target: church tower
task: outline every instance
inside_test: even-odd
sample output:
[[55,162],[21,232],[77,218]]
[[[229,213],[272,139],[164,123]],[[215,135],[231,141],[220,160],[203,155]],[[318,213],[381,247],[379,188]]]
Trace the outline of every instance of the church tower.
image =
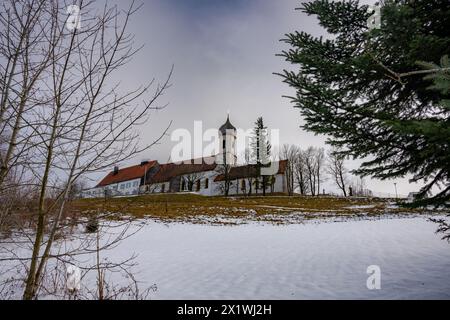
[[235,127],[231,123],[228,115],[226,123],[221,126],[219,130],[220,147],[220,151],[217,156],[216,163],[221,164],[225,163],[228,165],[235,166],[237,163],[237,154],[236,150],[237,146],[236,144],[237,136],[237,131]]

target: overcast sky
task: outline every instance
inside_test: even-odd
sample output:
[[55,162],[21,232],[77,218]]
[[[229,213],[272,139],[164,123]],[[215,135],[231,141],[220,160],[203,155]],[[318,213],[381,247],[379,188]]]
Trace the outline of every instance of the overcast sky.
[[[239,128],[251,128],[257,117],[262,116],[268,128],[279,129],[281,143],[297,144],[304,148],[311,146],[324,146],[325,137],[312,134],[301,129],[302,121],[299,111],[282,95],[292,95],[293,91],[275,73],[291,66],[275,55],[288,47],[279,41],[287,33],[295,30],[308,32],[318,36],[327,34],[318,24],[316,17],[308,17],[297,9],[302,1],[294,0],[146,0],[142,9],[132,19],[129,31],[136,35],[136,43],[145,45],[144,50],[119,74],[123,83],[130,87],[144,83],[154,77],[162,82],[174,64],[172,86],[159,103],[169,103],[166,109],[154,113],[150,121],[141,127],[141,138],[150,141],[160,135],[164,128],[172,121],[172,129],[183,128],[193,131],[194,121],[202,121],[205,128],[218,127],[224,123],[229,109],[232,123]],[[161,162],[167,162],[174,144],[169,137],[143,155],[121,166],[138,163],[142,159],[155,159]],[[394,181],[377,181],[367,179],[367,185],[373,191],[395,194]],[[410,185],[407,179],[397,181],[400,195],[417,189],[418,185]],[[116,1],[120,7],[126,7],[129,1]],[[356,168],[359,162],[349,161],[349,168]],[[329,180],[325,185],[326,190],[335,189]]]

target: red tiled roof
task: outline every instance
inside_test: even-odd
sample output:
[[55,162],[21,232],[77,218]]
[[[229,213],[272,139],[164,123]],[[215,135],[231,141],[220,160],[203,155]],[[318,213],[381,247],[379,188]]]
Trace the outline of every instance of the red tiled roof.
[[106,186],[108,185],[122,182],[136,179],[141,178],[145,176],[145,172],[156,165],[158,161],[149,161],[148,163],[141,165],[137,165],[120,169],[117,174],[114,174],[114,171],[110,172],[97,186],[98,187]]
[[190,160],[184,161],[180,163],[174,163],[164,164],[160,165],[158,170],[153,177],[150,178],[150,183],[157,183],[168,182],[173,178],[178,176],[200,172],[211,171],[215,169],[217,165],[215,163],[209,164],[211,162],[203,160],[201,164],[196,164],[195,160]]
[[172,164],[197,164],[195,165],[204,164],[210,164],[208,165],[216,164],[216,156],[210,156],[208,157],[200,158],[184,160],[183,161],[171,163]]
[[[253,164],[249,165],[248,165],[236,167],[231,168],[229,175],[231,180],[246,178],[257,175],[257,166]],[[287,162],[287,160],[283,160],[279,161],[279,168],[277,174],[284,174],[286,170]],[[223,174],[221,174],[216,177],[214,181],[218,182],[220,181],[224,181],[224,178],[225,179]]]

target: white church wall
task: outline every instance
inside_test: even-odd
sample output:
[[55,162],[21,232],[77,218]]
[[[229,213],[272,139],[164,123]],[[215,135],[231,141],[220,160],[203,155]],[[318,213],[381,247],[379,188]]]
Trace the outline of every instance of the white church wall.
[[[193,188],[193,192],[195,192],[201,195],[208,196],[214,195],[214,191],[212,187],[212,185],[213,181],[217,174],[217,172],[215,171],[207,171],[203,172],[195,173],[195,177],[200,180],[200,190],[197,190],[197,184],[195,181]],[[183,193],[183,191],[187,192],[188,191],[188,187],[187,182],[189,180],[190,174],[186,174],[186,175],[181,176],[181,179],[185,179],[186,182],[185,186],[185,190],[181,190]],[[206,184],[206,180],[208,180],[207,186]]]
[[141,186],[140,188],[140,192],[143,193],[165,193],[170,191],[170,182],[165,182],[161,183],[156,183],[149,185]]
[[[199,192],[198,193],[205,196],[213,196],[214,194],[214,189],[213,191],[214,185],[214,178],[216,177],[217,173],[216,171],[207,171],[209,172],[205,172],[201,180],[201,188]],[[206,189],[205,180],[208,179],[208,186]]]
[[285,183],[285,178],[284,174],[279,174],[275,176],[275,179],[274,192],[279,193],[281,193],[286,192]]
[[[250,188],[250,184],[248,179],[239,179],[232,181],[230,186],[229,195],[244,195],[243,186],[243,180],[245,184],[245,192],[249,192]],[[286,193],[285,181],[285,177],[282,173],[275,176],[274,193]],[[223,195],[223,186],[224,182],[215,182],[215,193],[212,195]],[[252,187],[252,195],[256,195],[255,184]],[[271,187],[267,187],[266,194],[271,192]],[[258,189],[258,194],[263,194],[262,189]],[[261,188],[261,183],[260,186]]]
[[[201,190],[197,191],[197,185],[195,181],[193,188],[193,192],[206,196],[210,196],[214,195],[214,181],[213,181],[217,174],[215,171],[206,171],[194,174],[200,179],[200,189]],[[166,182],[162,183],[156,183],[146,186],[141,187],[141,193],[159,193],[166,192],[170,192],[170,182]],[[177,179],[184,180],[186,181],[184,190],[178,190],[175,192],[188,192],[188,182],[190,175],[186,174],[178,177]],[[180,189],[182,188],[182,184],[180,181]],[[208,181],[206,184],[206,179]]]

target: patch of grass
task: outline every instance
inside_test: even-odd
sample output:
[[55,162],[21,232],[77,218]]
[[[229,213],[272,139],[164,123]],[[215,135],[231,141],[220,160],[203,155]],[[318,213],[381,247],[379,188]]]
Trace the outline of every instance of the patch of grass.
[[107,212],[114,213],[118,216],[123,215],[128,215],[138,218],[147,217],[163,221],[184,221],[197,222],[206,219],[210,221],[220,221],[219,217],[246,219],[258,221],[282,221],[287,215],[300,214],[306,219],[314,218],[322,216],[358,216],[362,215],[373,216],[384,214],[397,214],[420,213],[419,209],[393,208],[387,208],[392,203],[385,199],[375,198],[349,198],[327,197],[280,196],[228,197],[207,197],[191,194],[156,194],[133,197],[102,199],[82,199],[71,203],[71,211],[84,215],[89,215],[96,212]]

